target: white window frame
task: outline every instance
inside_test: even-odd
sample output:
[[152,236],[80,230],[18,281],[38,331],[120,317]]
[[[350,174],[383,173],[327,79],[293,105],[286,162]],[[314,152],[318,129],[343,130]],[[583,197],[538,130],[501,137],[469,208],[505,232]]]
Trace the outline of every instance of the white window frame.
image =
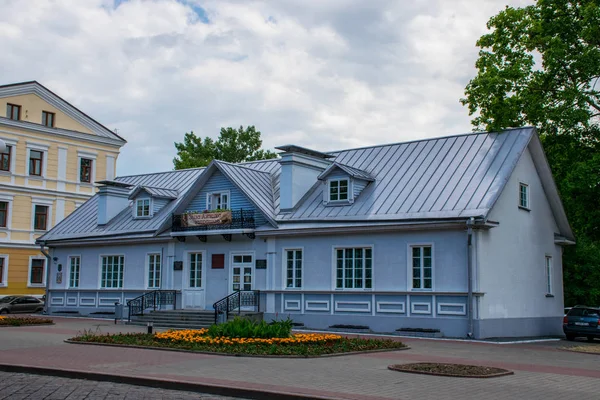
[[[78,168],[77,173],[77,183],[82,185],[86,185],[93,186],[95,181],[97,160],[97,154],[79,151],[78,152],[78,160],[77,164]],[[82,159],[88,159],[92,161],[91,165],[90,178],[90,182],[81,182],[81,165]]]
[[[134,203],[134,208],[133,212],[134,214],[134,218],[139,219],[145,219],[150,218],[153,216],[152,207],[153,209],[152,198],[148,197],[144,197],[142,198],[137,198]],[[138,215],[138,203],[141,202],[145,202],[143,201],[148,201],[148,208],[149,214],[147,215]]]
[[[425,242],[421,243],[409,243],[407,246],[407,286],[408,290],[415,291],[419,291],[430,292],[435,290],[435,247],[433,243],[429,242]],[[413,287],[413,264],[412,249],[416,247],[421,247],[419,248],[427,247],[431,247],[431,288],[425,288],[421,287],[417,288]],[[421,252],[421,265],[420,269],[421,275],[421,286],[424,286],[424,278],[423,274],[424,270],[423,259],[423,252]]]
[[[375,247],[372,243],[367,245],[336,245],[332,247],[332,289],[338,291],[373,291],[375,287]],[[362,282],[363,287],[357,288],[356,287],[348,288],[344,287],[345,283],[345,275],[342,279],[343,287],[339,288],[337,286],[337,250],[345,250],[348,249],[363,249],[363,261],[365,258],[365,249],[371,249],[371,287],[366,289],[366,270],[365,263],[363,263],[363,272],[362,276],[363,284]]]
[[[46,278],[48,265],[47,258],[44,256],[29,256],[28,273],[27,283],[27,287],[32,287],[37,288],[46,286]],[[42,274],[42,283],[31,283],[32,267],[32,261],[35,260],[43,260],[44,262],[44,268]]]
[[12,228],[12,220],[13,202],[14,196],[10,195],[0,195],[0,202],[6,202],[8,203],[6,220],[6,226],[4,227],[0,226],[0,231],[10,231]]
[[[343,178],[333,178],[328,180],[327,186],[326,201],[329,203],[347,203],[351,202],[353,197],[352,194],[352,185],[351,180],[348,176]],[[347,181],[347,199],[340,199],[339,182],[343,181]],[[338,199],[331,199],[331,184],[334,182],[338,182]]]
[[[146,254],[146,260],[145,279],[146,289],[160,289],[162,285],[163,271],[163,263],[161,251],[154,251]],[[157,255],[159,258],[158,267],[159,273],[158,271],[158,276],[159,286],[150,286],[150,276],[151,268],[150,261],[152,256],[156,257]],[[156,268],[154,269],[154,273],[152,281],[156,281]],[[154,267],[156,267],[156,262],[155,263]]]
[[553,285],[554,287],[553,272],[553,257],[550,255],[546,254],[545,257],[545,266],[544,264],[545,271],[544,275],[546,279],[546,295],[553,296],[554,294]]
[[[184,288],[191,290],[205,290],[207,282],[206,281],[207,271],[206,271],[208,263],[207,260],[207,252],[204,250],[191,250],[185,252],[185,259],[186,267],[184,271]],[[190,286],[190,274],[192,266],[191,260],[191,256],[201,254],[200,273],[200,286]],[[196,277],[196,283],[197,281],[197,275]]]
[[0,287],[8,287],[8,278],[9,258],[9,254],[0,254],[0,259],[3,259],[4,261],[0,285]]
[[[231,200],[230,191],[221,191],[217,192],[213,192],[207,193],[206,202],[206,210],[209,211],[217,209],[227,209],[227,210],[231,209],[230,204],[231,206]],[[212,204],[213,200],[216,196],[219,196],[219,203],[221,203],[221,207],[217,207]],[[222,196],[226,194],[227,198],[226,207],[223,207]]]
[[[519,182],[518,200],[519,208],[527,210],[530,210],[530,189],[528,184],[521,182]],[[526,204],[524,205],[523,206],[522,201],[521,194],[522,188],[525,188],[525,198]]]
[[[47,177],[47,173],[48,155],[49,145],[42,144],[38,143],[27,142],[26,168],[26,174],[28,179],[36,180],[42,180]],[[30,166],[30,154],[32,150],[35,151],[43,152],[41,170],[41,175],[31,175]]]
[[[100,289],[118,289],[120,290],[124,288],[125,278],[125,269],[126,259],[124,254],[100,254],[99,257],[99,269],[98,267],[99,272],[98,287]],[[121,286],[113,287],[108,287],[102,286],[102,282],[103,272],[102,268],[103,266],[103,257],[121,257],[123,261],[122,266],[123,278],[121,282]]]
[[[256,258],[255,251],[231,251],[229,254],[229,281],[228,294],[234,293],[233,283],[234,256],[252,256],[251,267],[251,289],[249,290],[254,290],[256,285]],[[240,271],[240,291],[244,291],[243,286],[244,286],[243,277],[244,276],[243,271]]]
[[[282,267],[283,288],[287,290],[299,290],[303,289],[304,285],[304,247],[291,247],[287,248],[282,248]],[[296,259],[294,254],[293,278],[293,286],[289,287],[287,285],[287,273],[288,269],[287,260],[288,262],[287,256],[289,251],[301,251],[300,276],[301,286],[295,286],[297,278],[296,277]]]
[[[81,266],[81,255],[70,255],[67,257],[68,267],[68,274],[66,278],[67,286],[67,288],[80,288]],[[77,275],[77,284],[76,286],[72,285],[71,278],[73,271],[72,259],[78,259],[79,261]]]
[[5,143],[6,145],[11,147],[10,160],[9,171],[0,171],[0,174],[11,175],[15,174],[16,163],[17,147],[17,141],[12,139],[2,138],[1,138]]
[[[30,225],[31,232],[48,232],[53,226],[53,215],[52,211],[53,211],[54,200],[45,198],[41,198],[33,197],[32,199],[31,212],[31,227]],[[39,205],[40,206],[47,206],[48,208],[46,230],[39,230],[35,229],[35,207]]]

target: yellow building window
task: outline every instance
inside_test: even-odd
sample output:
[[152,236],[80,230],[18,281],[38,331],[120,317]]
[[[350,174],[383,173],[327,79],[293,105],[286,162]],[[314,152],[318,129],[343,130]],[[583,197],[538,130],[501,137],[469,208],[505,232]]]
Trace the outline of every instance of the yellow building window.
[[42,124],[49,127],[54,127],[55,125],[55,113],[44,111],[42,111]]

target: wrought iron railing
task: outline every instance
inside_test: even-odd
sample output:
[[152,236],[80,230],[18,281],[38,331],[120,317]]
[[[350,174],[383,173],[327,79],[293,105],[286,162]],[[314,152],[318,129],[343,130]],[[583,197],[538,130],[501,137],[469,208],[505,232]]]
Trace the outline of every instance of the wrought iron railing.
[[260,311],[260,290],[255,290],[253,291],[237,291],[214,303],[213,307],[215,311],[215,323],[218,323],[219,315],[224,314],[224,320],[227,321],[229,313],[237,309],[239,314],[241,311],[241,307],[252,307],[256,309],[256,313]]
[[172,305],[174,310],[176,307],[177,291],[173,290],[156,290],[154,291],[148,292],[134,299],[127,301],[128,313],[128,320],[131,321],[131,316],[140,315],[144,315],[144,311],[152,308],[155,312],[158,306]]
[[230,229],[254,229],[255,225],[254,210],[248,210],[240,209],[231,211],[231,222],[225,223],[219,223],[189,226],[186,223],[186,218],[185,214],[173,214],[172,219],[172,231],[176,232],[189,231],[227,230]]

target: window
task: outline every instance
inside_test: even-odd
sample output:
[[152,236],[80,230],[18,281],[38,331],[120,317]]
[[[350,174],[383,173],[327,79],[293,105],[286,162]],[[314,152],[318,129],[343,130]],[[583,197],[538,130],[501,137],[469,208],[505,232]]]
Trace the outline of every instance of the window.
[[4,171],[8,172],[10,171],[11,157],[11,152],[12,148],[11,146],[7,146],[6,152],[2,153],[0,153],[0,171]]
[[6,117],[13,120],[20,120],[21,114],[21,106],[12,104],[7,104],[7,108]]
[[412,289],[432,289],[432,280],[433,282],[432,273],[432,246],[411,246],[412,270]]
[[101,288],[123,288],[123,282],[124,256],[102,256],[101,281]]
[[42,169],[43,157],[44,153],[42,151],[34,150],[30,150],[29,169],[29,175],[40,176],[42,175]]
[[146,198],[147,199],[140,199],[136,200],[136,217],[149,217],[150,215],[150,199]]
[[148,288],[160,288],[161,274],[161,254],[148,254]]
[[207,195],[207,210],[225,210],[229,209],[229,192],[221,192],[219,193],[211,193]]
[[39,205],[35,205],[34,212],[34,230],[47,230],[48,210],[49,206]]
[[546,256],[545,259],[545,264],[546,286],[546,294],[551,295],[553,294],[552,275],[552,257],[550,256]]
[[0,286],[4,287],[5,285],[6,287],[6,274],[8,266],[8,260],[6,256],[0,256]]
[[348,191],[349,183],[348,179],[338,179],[334,180],[329,180],[329,201],[341,201],[348,200]]
[[43,283],[45,260],[43,259],[31,259],[30,270],[30,285],[42,285]]
[[286,285],[287,288],[302,288],[302,250],[286,250],[286,268],[287,272]]
[[336,250],[336,288],[341,289],[372,289],[372,248],[341,248]]
[[7,227],[8,219],[8,202],[2,201],[0,201],[0,228],[5,228]]
[[74,256],[69,258],[69,288],[79,288],[80,266],[80,256]]
[[55,125],[55,113],[44,111],[42,111],[42,124],[49,127],[54,127]]
[[91,182],[92,166],[93,160],[84,158],[80,158],[80,182],[92,183]]
[[523,183],[519,183],[519,206],[522,208],[529,209],[529,196],[528,185]]
[[202,253],[190,253],[189,279],[189,288],[202,288]]

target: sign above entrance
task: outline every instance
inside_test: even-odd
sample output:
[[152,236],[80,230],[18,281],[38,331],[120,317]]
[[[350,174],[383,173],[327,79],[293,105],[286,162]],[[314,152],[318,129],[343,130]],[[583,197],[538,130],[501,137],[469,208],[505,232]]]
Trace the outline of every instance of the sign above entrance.
[[182,219],[183,226],[189,227],[209,225],[213,225],[230,224],[232,221],[232,216],[231,211],[223,211],[221,212],[214,212],[192,213],[188,213],[183,215],[183,221]]
[[255,268],[258,269],[266,269],[267,267],[267,260],[265,259],[256,259],[256,263]]

